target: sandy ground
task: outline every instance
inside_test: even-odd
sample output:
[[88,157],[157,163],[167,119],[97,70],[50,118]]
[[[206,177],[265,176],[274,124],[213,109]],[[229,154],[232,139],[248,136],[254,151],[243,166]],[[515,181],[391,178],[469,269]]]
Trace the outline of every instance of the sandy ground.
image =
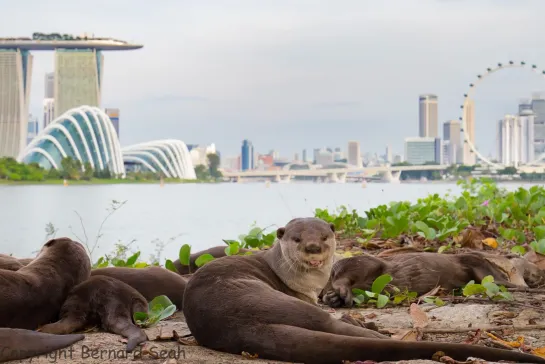
[[[40,364],[51,363],[76,363],[80,364],[115,363],[149,364],[200,363],[246,363],[250,361],[255,364],[266,363],[281,363],[273,361],[247,358],[241,355],[232,355],[218,352],[195,345],[181,313],[178,312],[170,319],[160,323],[156,326],[146,330],[150,341],[133,353],[127,354],[124,351],[125,344],[120,336],[101,332],[88,332],[85,339],[70,348],[51,353],[46,356],[35,357],[27,360],[9,362],[36,363]],[[475,332],[470,332],[468,328],[475,328],[495,326],[527,327],[529,325],[545,325],[545,310],[545,294],[536,294],[517,293],[513,295],[520,305],[497,303],[492,304],[466,303],[448,304],[442,307],[426,304],[418,305],[427,317],[427,322],[424,326],[421,341],[463,342],[472,338],[472,342],[480,345],[497,346],[483,331],[480,335],[481,339],[475,338]],[[414,323],[409,306],[378,309],[374,308],[331,310],[325,307],[335,317],[340,318],[345,312],[367,322],[375,322],[380,330],[385,330],[398,335],[402,335],[412,328]],[[507,341],[514,341],[521,335],[524,339],[524,344],[534,349],[545,346],[545,329],[527,330],[516,330],[511,329],[488,331]],[[424,332],[435,329],[460,330],[456,333],[428,333]],[[436,363],[432,361],[413,360],[396,363]],[[174,330],[184,343],[179,343],[173,336]]]

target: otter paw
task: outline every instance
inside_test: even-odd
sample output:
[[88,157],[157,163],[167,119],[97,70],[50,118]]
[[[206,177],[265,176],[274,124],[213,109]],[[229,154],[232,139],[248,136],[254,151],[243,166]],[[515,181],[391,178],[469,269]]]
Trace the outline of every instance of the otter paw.
[[350,288],[345,286],[341,286],[335,288],[332,290],[325,293],[322,299],[324,303],[333,308],[345,307],[349,308],[353,306],[352,293]]
[[347,314],[343,314],[340,320],[344,322],[352,325],[361,327],[378,332],[380,330],[379,329],[375,322],[365,322],[362,320],[356,319],[356,318],[352,316]]

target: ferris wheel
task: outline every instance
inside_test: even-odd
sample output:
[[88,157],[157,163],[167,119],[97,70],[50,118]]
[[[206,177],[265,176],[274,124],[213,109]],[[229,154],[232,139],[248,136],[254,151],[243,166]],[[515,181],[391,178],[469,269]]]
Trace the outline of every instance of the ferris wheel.
[[[460,107],[462,110],[462,116],[459,118],[462,123],[462,130],[464,137],[464,143],[468,144],[471,153],[474,153],[480,160],[489,165],[498,168],[503,168],[507,166],[500,163],[496,163],[490,160],[480,153],[470,139],[467,132],[468,128],[467,119],[467,109],[468,105],[472,99],[476,89],[476,86],[482,82],[486,77],[498,71],[510,68],[523,68],[531,71],[543,76],[545,76],[545,70],[539,70],[536,64],[528,65],[523,61],[517,63],[513,61],[509,61],[508,63],[499,63],[493,67],[487,68],[485,73],[477,75],[477,79],[472,83],[469,84],[469,91],[464,96],[464,102]],[[528,164],[535,164],[545,159],[545,153],[542,153],[533,161]]]

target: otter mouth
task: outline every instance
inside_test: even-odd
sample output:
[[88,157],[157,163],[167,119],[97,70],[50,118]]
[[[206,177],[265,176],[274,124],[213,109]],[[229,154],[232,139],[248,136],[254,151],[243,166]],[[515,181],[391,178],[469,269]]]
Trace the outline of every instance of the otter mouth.
[[306,260],[304,261],[305,265],[309,266],[311,268],[321,268],[324,264],[324,260],[320,260],[315,259],[311,260]]

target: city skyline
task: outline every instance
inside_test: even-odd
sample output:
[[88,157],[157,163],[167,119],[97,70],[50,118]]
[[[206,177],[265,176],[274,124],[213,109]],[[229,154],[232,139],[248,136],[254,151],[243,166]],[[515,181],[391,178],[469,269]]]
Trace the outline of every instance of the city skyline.
[[[118,108],[123,111],[122,145],[171,136],[197,144],[215,143],[225,156],[237,154],[242,139],[249,138],[259,150],[279,149],[283,156],[325,145],[345,145],[347,139],[359,140],[365,151],[383,151],[386,144],[391,145],[394,153],[402,153],[404,138],[418,135],[418,95],[429,92],[439,97],[438,122],[459,118],[463,94],[477,75],[496,62],[512,59],[533,62],[545,67],[545,51],[536,48],[540,14],[545,5],[538,1],[507,2],[503,1],[472,3],[464,1],[381,2],[340,1],[330,6],[306,1],[290,2],[284,1],[264,2],[258,6],[248,1],[181,3],[167,1],[161,6],[137,8],[122,0],[114,4],[99,0],[93,9],[62,0],[46,6],[37,1],[19,2],[8,0],[7,7],[13,15],[4,23],[7,35],[27,35],[37,30],[76,34],[86,31],[137,41],[146,45],[125,67],[127,55],[108,54],[105,65],[102,108]],[[494,137],[486,138],[501,117],[517,107],[517,99],[545,88],[545,82],[537,76],[520,70],[509,70],[493,76],[479,87],[475,99],[476,143],[483,154],[495,153]],[[44,74],[53,71],[53,56],[34,54],[30,114],[43,115]],[[143,29],[140,25],[152,13],[162,21]],[[496,28],[503,21],[518,25],[512,29]],[[393,20],[400,26],[398,31],[388,26]],[[145,128],[150,122],[159,128]],[[15,22],[22,15],[27,21]],[[124,17],[117,16],[122,9]]]

